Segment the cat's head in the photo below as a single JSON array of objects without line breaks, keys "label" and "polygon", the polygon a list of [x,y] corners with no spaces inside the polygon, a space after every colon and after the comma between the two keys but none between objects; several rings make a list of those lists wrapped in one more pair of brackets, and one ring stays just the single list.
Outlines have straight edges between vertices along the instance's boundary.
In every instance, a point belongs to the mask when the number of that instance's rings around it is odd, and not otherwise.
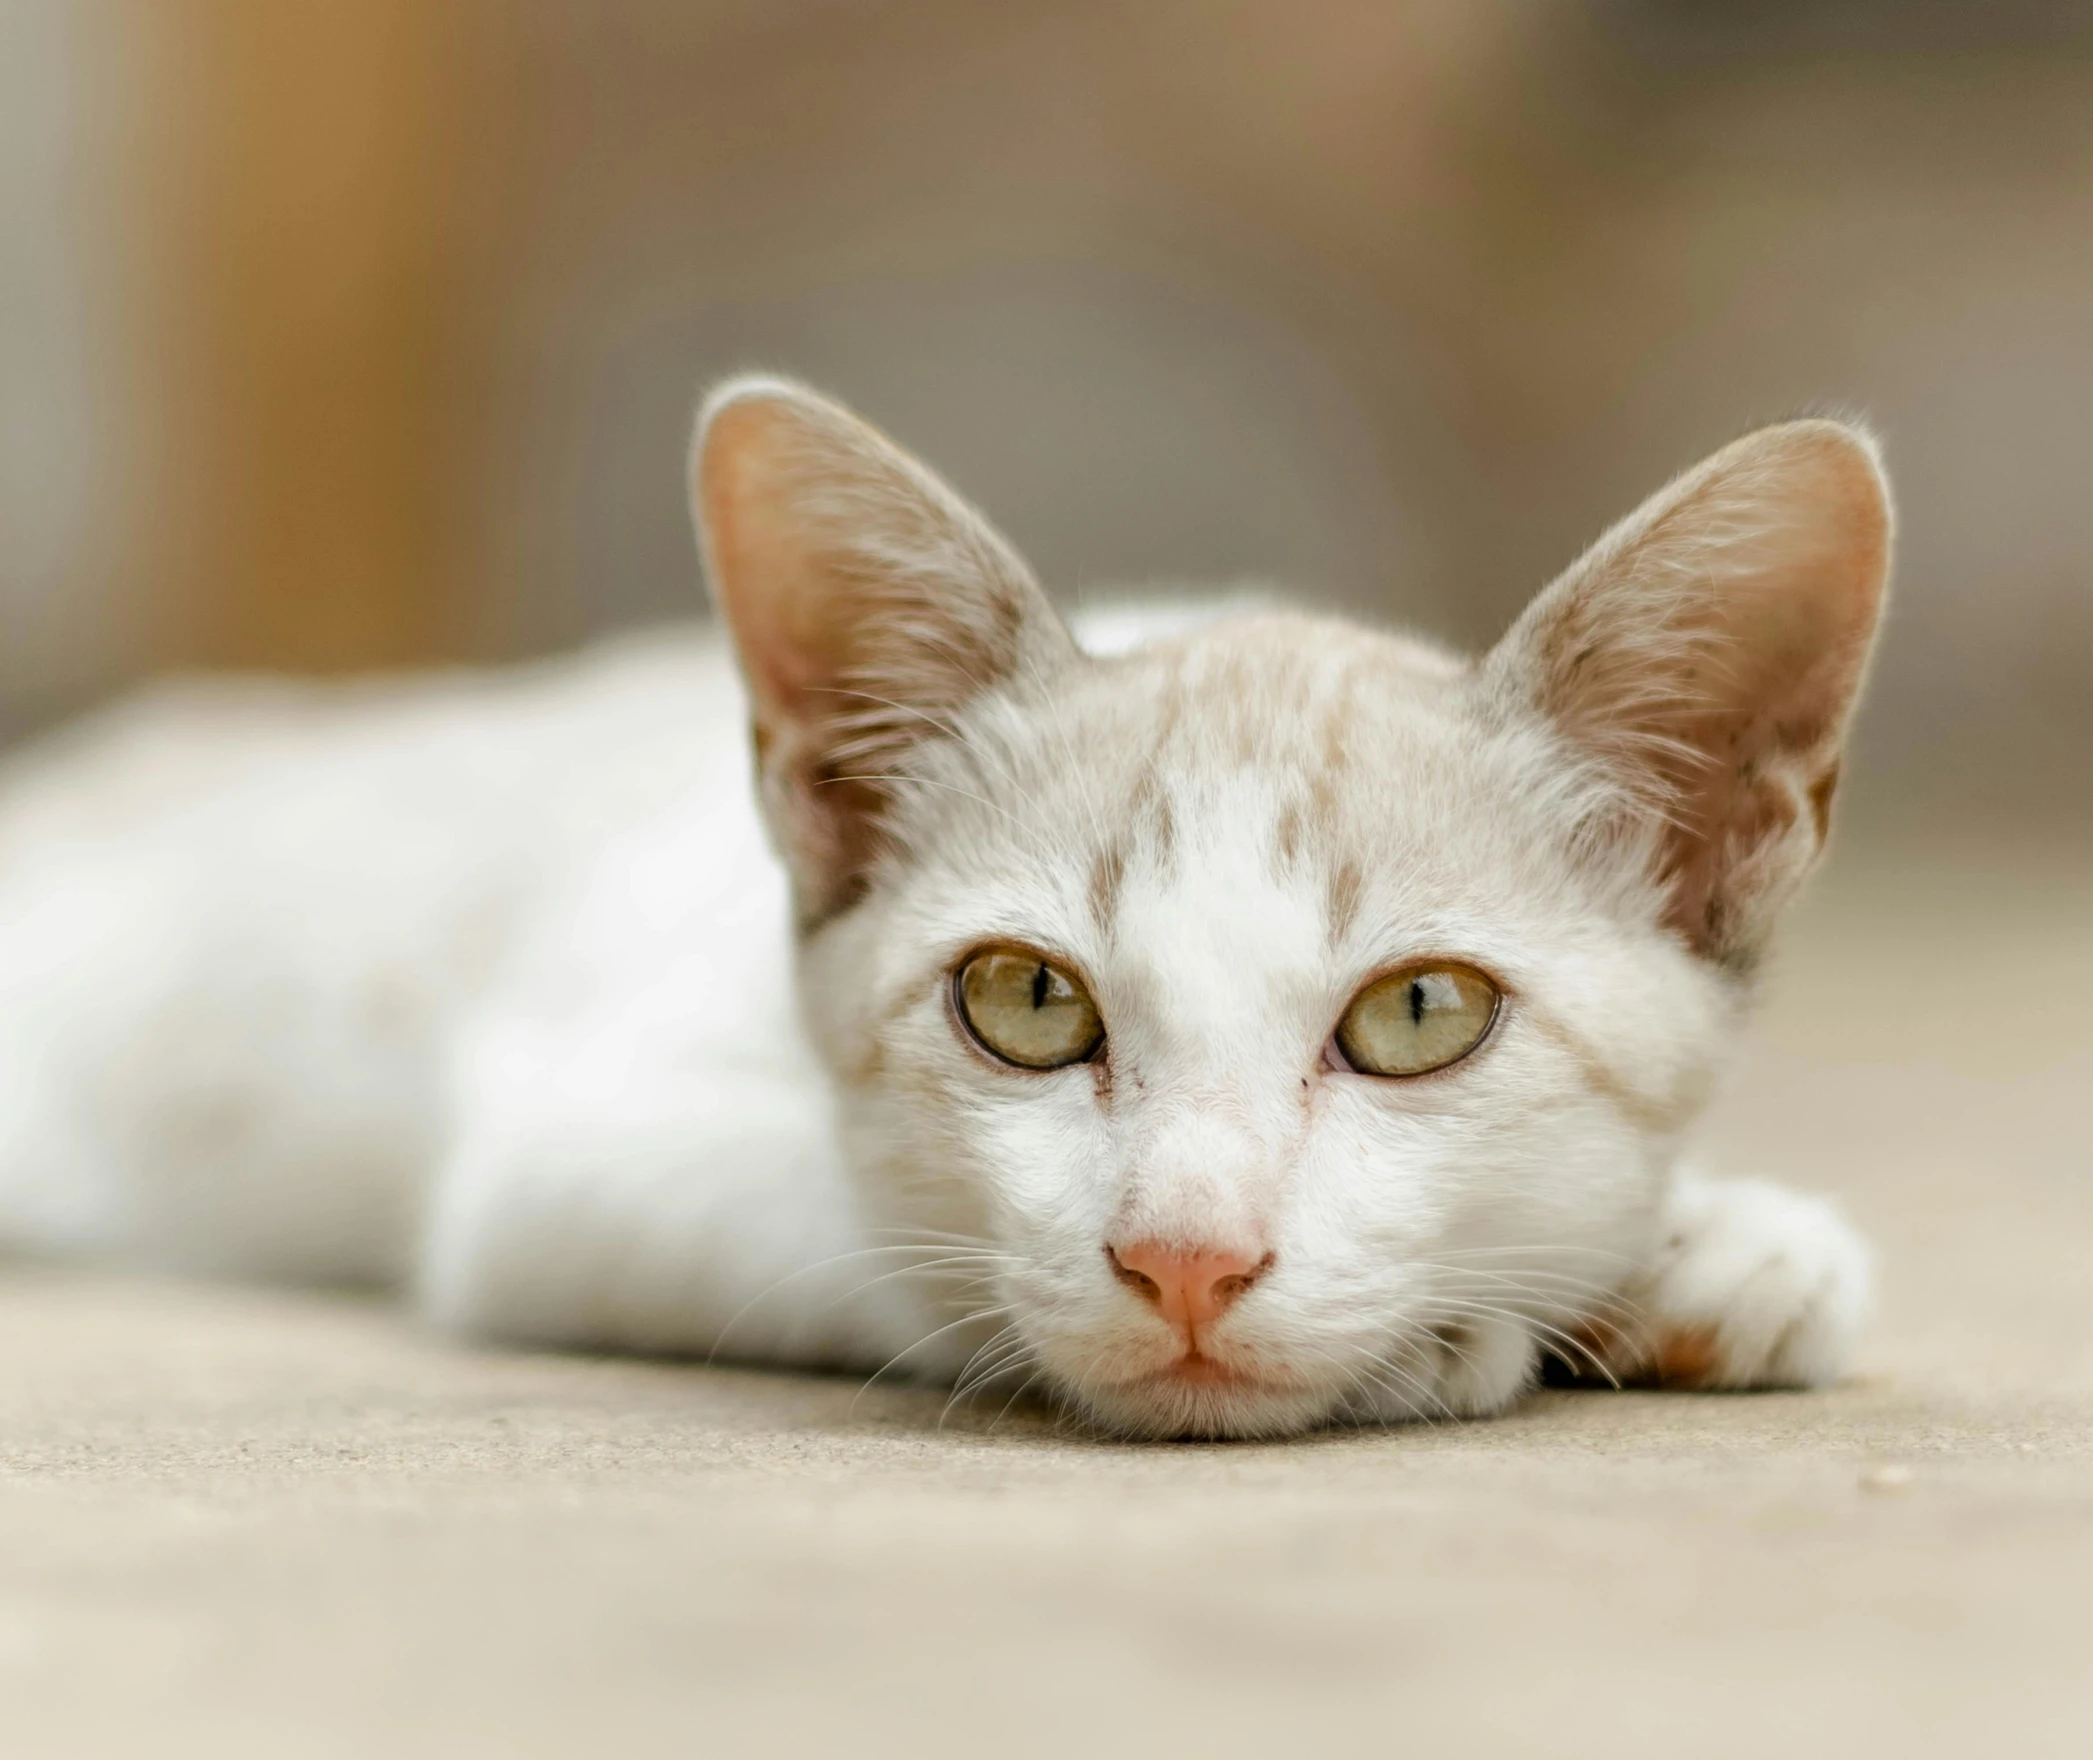
[{"label": "cat's head", "polygon": [[1276,613],[1227,617],[1106,659],[1080,649],[1010,545],[933,474],[848,412],[789,382],[745,378],[719,390],[701,417],[693,485],[712,581],[750,685],[760,796],[798,900],[803,1012],[840,1091],[852,1159],[874,1217],[936,1259],[920,1365],[950,1374],[1030,1374],[1107,1426],[1146,1435],[1279,1433],[1337,1416],[1495,1410],[1595,1320],[1649,1247],[1654,1206],[1681,1131],[1701,1105],[1774,919],[1821,852],[1847,719],[1866,664],[1888,570],[1889,506],[1875,451],[1849,427],[1811,420],[1752,433],[1677,480],[1603,537],[1476,663],[1334,620]]}]

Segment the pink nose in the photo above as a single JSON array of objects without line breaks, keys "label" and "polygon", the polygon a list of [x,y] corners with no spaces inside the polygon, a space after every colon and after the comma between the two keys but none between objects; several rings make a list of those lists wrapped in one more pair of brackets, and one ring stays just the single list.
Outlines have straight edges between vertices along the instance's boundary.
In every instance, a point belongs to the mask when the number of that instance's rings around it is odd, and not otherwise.
[{"label": "pink nose", "polygon": [[1121,1247],[1107,1246],[1106,1253],[1119,1279],[1156,1307],[1163,1318],[1192,1339],[1198,1328],[1212,1323],[1257,1282],[1271,1266],[1274,1257],[1221,1250],[1186,1251],[1144,1241]]}]

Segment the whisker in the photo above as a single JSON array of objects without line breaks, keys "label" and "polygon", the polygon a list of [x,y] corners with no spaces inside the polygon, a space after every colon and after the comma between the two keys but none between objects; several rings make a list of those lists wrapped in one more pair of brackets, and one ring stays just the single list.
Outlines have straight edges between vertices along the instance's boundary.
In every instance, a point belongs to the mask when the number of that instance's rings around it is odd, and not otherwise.
[{"label": "whisker", "polygon": [[[943,1269],[947,1267],[967,1267],[982,1263],[981,1258],[968,1256],[952,1256],[917,1265],[906,1265],[873,1277],[836,1297],[829,1307],[896,1278],[919,1275],[957,1276],[957,1271]],[[993,1280],[994,1272],[987,1276],[974,1279],[969,1287]]]},{"label": "whisker", "polygon": [[[703,1360],[707,1366],[714,1364],[732,1332],[761,1304],[800,1279],[833,1269],[842,1264],[879,1254],[928,1251],[942,1253],[948,1250],[944,1243],[896,1243],[864,1247],[829,1256],[786,1273],[772,1281],[743,1304],[720,1328]],[[868,1282],[842,1292],[828,1304],[829,1309],[861,1293],[872,1284]],[[999,1255],[1014,1264],[1022,1263],[1011,1255]]]},{"label": "whisker", "polygon": [[861,1385],[848,1410],[852,1416],[864,1394],[890,1370],[916,1351],[957,1328],[1015,1311],[1010,1305],[971,1312],[926,1333],[892,1356]]},{"label": "whisker", "polygon": [[1566,1243],[1533,1243],[1524,1245],[1501,1245],[1447,1249],[1441,1257],[1449,1259],[1491,1256],[1524,1255],[1543,1253],[1563,1253],[1598,1259],[1607,1259],[1625,1265],[1634,1265],[1640,1262],[1631,1257],[1607,1250]]},{"label": "whisker", "polygon": [[1409,1407],[1418,1420],[1431,1423],[1454,1416],[1452,1410],[1418,1374],[1384,1355],[1377,1355],[1371,1361],[1368,1371],[1370,1378]]},{"label": "whisker", "polygon": [[1542,1337],[1589,1362],[1594,1370],[1618,1390],[1620,1384],[1607,1364],[1582,1340],[1572,1333],[1528,1313],[1491,1304],[1453,1299],[1439,1299],[1422,1306],[1418,1312],[1421,1319],[1489,1319],[1511,1323]]},{"label": "whisker", "polygon": [[1046,1374],[1045,1368],[1041,1366],[1034,1369],[1009,1397],[988,1427],[991,1433],[1007,1416],[1012,1407]]},{"label": "whisker", "polygon": [[1492,1284],[1508,1285],[1540,1295],[1543,1285],[1591,1296],[1613,1299],[1622,1296],[1618,1285],[1535,1268],[1517,1272],[1458,1266],[1430,1260],[1416,1260],[1409,1262],[1414,1269],[1438,1271],[1457,1279],[1486,1280]]},{"label": "whisker", "polygon": [[1031,1349],[1014,1322],[1007,1324],[972,1358],[956,1380],[953,1390],[940,1414],[938,1426],[942,1429],[952,1410],[963,1400],[970,1400],[992,1382],[1015,1371],[1029,1355]]},{"label": "whisker", "polygon": [[970,1235],[959,1232],[933,1229],[906,1229],[895,1227],[878,1226],[864,1230],[868,1235],[877,1236],[901,1235],[909,1238],[907,1244],[912,1245],[930,1244],[942,1247],[975,1247],[990,1250],[1002,1250],[997,1242],[987,1237]]}]

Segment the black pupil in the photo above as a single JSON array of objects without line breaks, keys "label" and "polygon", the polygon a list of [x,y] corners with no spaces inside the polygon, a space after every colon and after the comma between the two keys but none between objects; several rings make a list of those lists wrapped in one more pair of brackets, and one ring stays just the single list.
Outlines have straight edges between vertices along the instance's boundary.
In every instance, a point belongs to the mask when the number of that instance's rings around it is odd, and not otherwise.
[{"label": "black pupil", "polygon": [[1032,1005],[1035,1010],[1043,1009],[1049,986],[1049,970],[1042,964],[1035,969],[1032,985]]},{"label": "black pupil", "polygon": [[1421,1025],[1426,1005],[1426,992],[1421,980],[1413,979],[1408,988],[1409,1007],[1414,1025]]}]

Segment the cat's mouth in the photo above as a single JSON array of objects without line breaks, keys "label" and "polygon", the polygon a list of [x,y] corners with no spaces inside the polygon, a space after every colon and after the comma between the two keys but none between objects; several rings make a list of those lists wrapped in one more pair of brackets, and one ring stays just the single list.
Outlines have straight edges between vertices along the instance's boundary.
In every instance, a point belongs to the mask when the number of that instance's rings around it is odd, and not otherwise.
[{"label": "cat's mouth", "polygon": [[1332,1390],[1258,1364],[1234,1361],[1195,1347],[1160,1365],[1105,1383],[1093,1381],[1070,1388],[1091,1418],[1106,1429],[1124,1435],[1154,1439],[1277,1436],[1308,1429],[1323,1421],[1335,1402]]},{"label": "cat's mouth", "polygon": [[1135,1378],[1129,1385],[1148,1388],[1191,1388],[1226,1391],[1241,1394],[1295,1394],[1304,1390],[1297,1383],[1272,1376],[1209,1355],[1194,1346],[1169,1364]]},{"label": "cat's mouth", "polygon": [[1197,1350],[1188,1350],[1174,1362],[1166,1362],[1163,1367],[1140,1377],[1150,1385],[1169,1385],[1173,1387],[1236,1387],[1244,1392],[1261,1392],[1271,1385],[1263,1377]]}]

